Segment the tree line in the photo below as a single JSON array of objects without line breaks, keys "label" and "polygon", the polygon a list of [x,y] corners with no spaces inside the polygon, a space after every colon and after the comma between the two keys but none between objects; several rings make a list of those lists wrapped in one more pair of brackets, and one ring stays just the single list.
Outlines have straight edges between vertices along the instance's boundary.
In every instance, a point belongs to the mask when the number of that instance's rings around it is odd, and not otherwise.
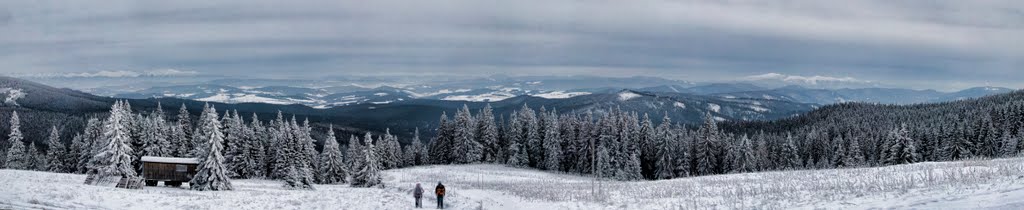
[{"label": "tree line", "polygon": [[[761,171],[879,166],[920,162],[1016,156],[1024,147],[1020,142],[1024,132],[1024,93],[1014,93],[973,100],[904,106],[852,103],[832,105],[788,119],[757,122],[720,122],[713,112],[705,113],[704,122],[698,125],[676,124],[664,112],[658,124],[653,123],[650,115],[616,109],[561,113],[541,107],[537,111],[526,105],[508,115],[495,116],[489,105],[477,111],[464,106],[451,117],[442,112],[435,137],[422,142],[417,131],[408,145],[400,145],[397,137],[387,131],[379,135],[350,136],[346,145],[335,136],[333,127],[328,128],[325,135],[316,135],[307,119],[300,123],[295,117],[285,118],[279,111],[276,119],[262,121],[254,113],[247,121],[236,111],[218,112],[208,105],[194,123],[183,105],[174,120],[168,120],[160,107],[150,113],[132,113],[128,103],[119,102],[105,119],[92,118],[65,146],[55,126],[46,145],[24,144],[17,113],[12,114],[10,132],[3,162],[6,168],[29,169],[76,173],[105,173],[117,175],[137,175],[141,156],[195,157],[201,160],[201,177],[214,183],[210,189],[230,189],[227,178],[265,178],[283,180],[290,188],[313,189],[312,183],[364,186],[382,186],[379,171],[410,166],[436,164],[492,163],[593,176],[618,180],[664,179],[693,176]],[[312,136],[325,136],[319,142]]]}]

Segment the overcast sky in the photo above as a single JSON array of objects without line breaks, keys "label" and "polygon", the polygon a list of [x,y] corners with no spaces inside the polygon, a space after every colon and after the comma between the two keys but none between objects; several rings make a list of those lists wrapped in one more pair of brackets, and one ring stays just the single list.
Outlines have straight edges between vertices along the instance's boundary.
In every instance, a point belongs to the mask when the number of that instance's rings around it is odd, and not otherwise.
[{"label": "overcast sky", "polygon": [[46,1],[14,0],[0,2],[0,74],[175,70],[205,74],[313,78],[325,75],[428,74],[485,75],[499,73],[513,75],[556,75],[599,74],[611,76],[650,75],[695,81],[740,78],[768,73],[853,78],[919,88],[951,89],[984,85],[1024,88],[1024,4],[1020,0],[850,1],[556,1],[525,0],[509,1],[466,0],[396,1],[383,0],[363,1],[210,1],[206,0]]}]

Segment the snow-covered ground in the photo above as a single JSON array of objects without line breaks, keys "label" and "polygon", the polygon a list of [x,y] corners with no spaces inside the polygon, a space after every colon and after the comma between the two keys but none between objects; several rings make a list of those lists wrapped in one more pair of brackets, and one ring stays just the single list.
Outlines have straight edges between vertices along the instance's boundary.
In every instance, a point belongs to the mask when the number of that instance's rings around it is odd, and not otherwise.
[{"label": "snow-covered ground", "polygon": [[[174,188],[150,187],[140,190],[132,190],[82,185],[83,175],[62,174],[9,170],[0,170],[0,209],[48,208],[69,209],[178,209],[411,209],[413,203],[409,192],[416,182],[422,182],[429,195],[437,181],[445,182],[449,193],[446,199],[450,209],[595,209],[818,209],[910,208],[925,209],[1024,209],[1024,158],[966,161],[942,163],[924,163],[876,168],[792,171],[722,175],[657,181],[624,182],[610,181],[595,182],[588,177],[490,165],[427,166],[385,171],[385,189],[367,189],[333,185],[317,185],[315,191],[283,190],[280,182],[263,180],[233,180],[236,191],[200,192]],[[435,205],[432,196],[425,198],[424,207],[431,208]]]}]

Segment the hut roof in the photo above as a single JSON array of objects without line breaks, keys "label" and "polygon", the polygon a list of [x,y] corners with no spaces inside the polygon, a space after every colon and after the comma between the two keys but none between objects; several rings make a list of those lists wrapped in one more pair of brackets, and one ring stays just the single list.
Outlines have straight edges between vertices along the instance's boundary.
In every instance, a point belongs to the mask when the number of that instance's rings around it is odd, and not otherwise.
[{"label": "hut roof", "polygon": [[188,164],[199,164],[199,160],[195,158],[184,158],[166,157],[144,156],[141,159],[142,162],[148,162],[165,163]]}]

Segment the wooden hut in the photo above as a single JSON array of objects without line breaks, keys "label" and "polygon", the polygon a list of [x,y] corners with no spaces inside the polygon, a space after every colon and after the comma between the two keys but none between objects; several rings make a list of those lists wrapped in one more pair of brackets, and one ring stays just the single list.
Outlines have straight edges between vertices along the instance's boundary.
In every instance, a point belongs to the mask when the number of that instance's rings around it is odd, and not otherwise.
[{"label": "wooden hut", "polygon": [[165,186],[172,186],[176,187],[181,186],[182,182],[187,182],[191,180],[195,174],[200,160],[193,158],[183,158],[163,157],[145,156],[141,158],[142,166],[142,177],[145,181],[146,186],[156,186],[158,182],[163,181]]}]

